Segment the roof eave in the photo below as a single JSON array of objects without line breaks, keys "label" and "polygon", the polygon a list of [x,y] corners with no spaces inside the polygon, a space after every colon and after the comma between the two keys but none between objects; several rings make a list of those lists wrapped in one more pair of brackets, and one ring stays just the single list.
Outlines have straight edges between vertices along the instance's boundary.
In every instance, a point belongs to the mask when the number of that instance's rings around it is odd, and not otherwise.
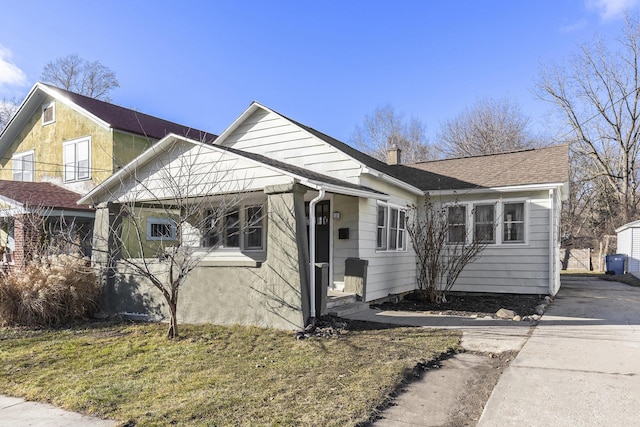
[{"label": "roof eave", "polygon": [[[363,165],[361,170],[362,174],[366,174],[382,180],[402,188],[410,192],[415,195],[423,195],[426,193],[424,191],[418,188],[399,179],[393,177],[377,170],[368,167]],[[356,159],[353,160],[357,161]]]},{"label": "roof eave", "polygon": [[553,182],[551,183],[530,184],[492,187],[474,188],[467,188],[443,190],[425,190],[425,193],[436,193],[439,195],[452,195],[473,194],[496,193],[494,192],[504,193],[526,191],[536,191],[561,188],[564,195],[568,190],[568,182]]}]

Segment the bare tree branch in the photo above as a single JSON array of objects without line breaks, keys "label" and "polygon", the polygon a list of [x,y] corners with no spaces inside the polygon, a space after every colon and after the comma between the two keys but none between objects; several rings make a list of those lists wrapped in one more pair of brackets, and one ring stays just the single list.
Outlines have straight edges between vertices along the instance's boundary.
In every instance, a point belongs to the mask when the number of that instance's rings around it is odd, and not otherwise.
[{"label": "bare tree branch", "polygon": [[109,93],[114,89],[120,86],[115,74],[111,69],[105,66],[98,61],[91,62],[78,56],[77,54],[71,54],[47,63],[43,69],[41,79],[58,87],[77,93],[97,99],[109,102],[110,100]]}]

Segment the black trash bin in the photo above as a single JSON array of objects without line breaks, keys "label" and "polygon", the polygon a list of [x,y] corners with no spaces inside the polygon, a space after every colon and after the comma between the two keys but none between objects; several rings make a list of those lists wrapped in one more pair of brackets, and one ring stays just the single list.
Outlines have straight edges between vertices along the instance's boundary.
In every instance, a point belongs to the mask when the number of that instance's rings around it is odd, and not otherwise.
[{"label": "black trash bin", "polygon": [[612,255],[608,255],[605,257],[606,263],[606,272],[610,274],[620,275],[624,274],[625,268],[626,255],[622,254],[614,254]]}]

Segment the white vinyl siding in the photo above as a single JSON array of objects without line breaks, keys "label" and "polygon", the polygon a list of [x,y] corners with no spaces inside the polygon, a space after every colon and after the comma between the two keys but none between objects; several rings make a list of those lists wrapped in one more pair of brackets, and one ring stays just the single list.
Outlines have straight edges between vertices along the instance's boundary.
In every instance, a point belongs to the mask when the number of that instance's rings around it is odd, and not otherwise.
[{"label": "white vinyl siding", "polygon": [[276,114],[260,109],[249,117],[224,141],[224,145],[258,154],[327,175],[355,182],[360,175],[360,164],[334,147],[302,129],[288,120]]},{"label": "white vinyl siding", "polygon": [[[396,294],[410,291],[415,289],[416,279],[415,254],[410,242],[406,241],[406,250],[383,251],[377,248],[378,234],[378,201],[371,199],[360,198],[359,202],[358,233],[358,252],[360,258],[368,260],[366,301],[387,297],[390,294]],[[415,204],[415,200],[394,199],[393,202],[398,206],[405,206],[409,204]]]},{"label": "white vinyl siding", "polygon": [[64,182],[70,182],[90,179],[90,162],[91,140],[90,136],[63,143]]},{"label": "white vinyl siding", "polygon": [[12,157],[13,181],[25,181],[30,182],[34,181],[34,151],[32,150],[27,152],[18,154]]},{"label": "white vinyl siding", "polygon": [[[557,203],[555,209],[560,210],[559,202],[549,198],[548,191],[541,191],[529,194],[523,193],[513,196],[515,200],[504,200],[503,204],[514,203],[524,203],[525,241],[487,245],[477,260],[466,266],[453,288],[454,291],[544,294],[549,294],[550,215],[549,210],[551,202]],[[503,221],[498,202],[496,218],[497,227],[496,236],[501,237],[504,233],[502,225]],[[482,201],[467,200],[462,202],[482,205]]]}]

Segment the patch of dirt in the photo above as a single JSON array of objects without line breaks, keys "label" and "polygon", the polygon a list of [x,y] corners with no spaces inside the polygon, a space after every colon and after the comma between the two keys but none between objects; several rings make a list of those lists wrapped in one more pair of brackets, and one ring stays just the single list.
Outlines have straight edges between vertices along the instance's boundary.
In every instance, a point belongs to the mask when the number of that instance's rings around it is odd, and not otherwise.
[{"label": "patch of dirt", "polygon": [[405,295],[403,299],[397,302],[386,302],[379,304],[372,304],[372,307],[386,310],[419,311],[442,315],[475,316],[497,318],[495,314],[501,308],[511,310],[522,317],[536,314],[536,307],[544,302],[544,297],[537,295],[503,294],[480,294],[452,293],[448,295],[447,302],[438,304],[429,302],[418,291]]},{"label": "patch of dirt", "polygon": [[456,411],[449,414],[448,422],[443,427],[467,427],[476,426],[484,408],[501,375],[511,362],[517,355],[518,351],[508,351],[497,354],[483,354],[487,359],[487,363],[474,369],[472,374],[466,384],[464,392],[458,398]]}]

